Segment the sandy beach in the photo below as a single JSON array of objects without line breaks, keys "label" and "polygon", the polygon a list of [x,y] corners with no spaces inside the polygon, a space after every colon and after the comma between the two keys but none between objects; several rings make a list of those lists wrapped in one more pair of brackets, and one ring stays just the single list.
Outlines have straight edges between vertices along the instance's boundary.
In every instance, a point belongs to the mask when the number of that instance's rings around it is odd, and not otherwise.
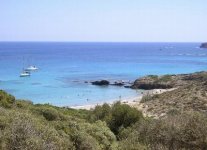
[{"label": "sandy beach", "polygon": [[[174,88],[170,89],[159,89],[147,90],[143,92],[142,93],[142,94],[136,97],[124,99],[119,101],[121,102],[121,103],[129,105],[133,107],[136,106],[136,109],[137,107],[140,111],[144,111],[142,105],[139,103],[143,96],[147,94],[153,95],[157,94],[161,94],[165,92],[174,90]],[[97,106],[99,105],[103,105],[105,103],[103,102],[101,103],[93,104],[89,105],[75,106],[70,107],[68,108],[79,109],[84,109],[88,110],[93,109]],[[115,102],[119,100],[114,100],[113,102],[113,100],[110,102],[106,102],[111,105]]]}]

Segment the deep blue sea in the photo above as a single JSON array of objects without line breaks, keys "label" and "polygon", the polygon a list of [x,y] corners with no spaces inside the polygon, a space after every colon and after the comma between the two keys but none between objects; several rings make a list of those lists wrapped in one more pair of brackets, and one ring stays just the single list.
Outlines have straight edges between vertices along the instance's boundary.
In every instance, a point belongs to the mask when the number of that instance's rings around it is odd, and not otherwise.
[{"label": "deep blue sea", "polygon": [[[205,70],[207,70],[207,49],[200,49],[199,47],[200,43],[84,43],[44,42],[0,42],[0,89],[5,90],[20,99],[32,100],[35,103],[48,103],[59,106],[71,106],[91,104],[95,104],[101,102],[108,102],[114,100],[118,100],[120,95],[123,98],[133,97],[139,94],[141,92],[121,87],[107,86],[109,87],[100,87],[84,83],[86,81],[105,79],[112,81],[117,80],[130,80],[132,81],[144,75],[155,74],[159,75],[164,74],[168,74],[187,73]],[[32,73],[31,77],[25,78],[20,78],[19,76],[23,67],[27,67],[29,65],[35,65],[40,68],[39,71]]]}]

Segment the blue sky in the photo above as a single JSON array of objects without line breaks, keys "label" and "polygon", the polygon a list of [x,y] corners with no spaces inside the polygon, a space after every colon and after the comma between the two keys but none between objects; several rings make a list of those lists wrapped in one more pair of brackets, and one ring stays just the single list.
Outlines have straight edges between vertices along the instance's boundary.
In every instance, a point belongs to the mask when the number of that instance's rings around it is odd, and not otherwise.
[{"label": "blue sky", "polygon": [[75,41],[122,42],[198,42],[207,41],[207,0],[0,0],[0,41]]}]

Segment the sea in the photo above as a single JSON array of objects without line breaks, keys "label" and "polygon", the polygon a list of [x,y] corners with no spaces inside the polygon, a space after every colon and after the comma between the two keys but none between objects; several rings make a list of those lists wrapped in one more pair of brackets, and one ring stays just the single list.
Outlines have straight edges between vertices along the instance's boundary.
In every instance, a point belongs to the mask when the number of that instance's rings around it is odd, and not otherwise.
[{"label": "sea", "polygon": [[[88,43],[76,42],[0,42],[0,89],[4,90],[13,95],[18,99],[29,100],[36,104],[38,103],[45,104],[50,104],[58,106],[78,106],[108,102],[135,97],[139,95],[143,90],[133,90],[129,88],[114,86],[97,86],[89,84],[92,81],[105,79],[112,82],[119,80],[132,82],[136,79],[146,75],[155,75],[172,74],[189,73],[207,70],[207,49],[199,49],[200,43],[106,43],[108,42],[102,43],[92,42]],[[35,65],[40,69],[32,73],[30,77],[19,77],[22,70],[31,65]]]}]

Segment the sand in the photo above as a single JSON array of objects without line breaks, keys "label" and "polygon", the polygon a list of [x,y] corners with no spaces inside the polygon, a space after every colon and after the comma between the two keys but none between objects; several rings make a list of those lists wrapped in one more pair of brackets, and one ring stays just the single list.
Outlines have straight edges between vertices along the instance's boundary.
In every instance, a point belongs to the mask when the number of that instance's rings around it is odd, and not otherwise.
[{"label": "sand", "polygon": [[[133,107],[136,106],[136,108],[137,108],[144,113],[144,110],[141,103],[140,102],[140,101],[144,95],[149,94],[153,95],[158,94],[164,93],[165,92],[174,90],[174,88],[170,89],[161,89],[147,90],[140,95],[136,97],[120,100],[121,103],[129,105]],[[69,108],[78,109],[84,109],[89,110],[93,109],[98,105],[102,105],[105,103],[101,102],[103,103],[92,104],[90,105],[74,106],[73,106]],[[115,101],[107,102],[107,103],[111,105],[118,100],[113,100]]]}]

